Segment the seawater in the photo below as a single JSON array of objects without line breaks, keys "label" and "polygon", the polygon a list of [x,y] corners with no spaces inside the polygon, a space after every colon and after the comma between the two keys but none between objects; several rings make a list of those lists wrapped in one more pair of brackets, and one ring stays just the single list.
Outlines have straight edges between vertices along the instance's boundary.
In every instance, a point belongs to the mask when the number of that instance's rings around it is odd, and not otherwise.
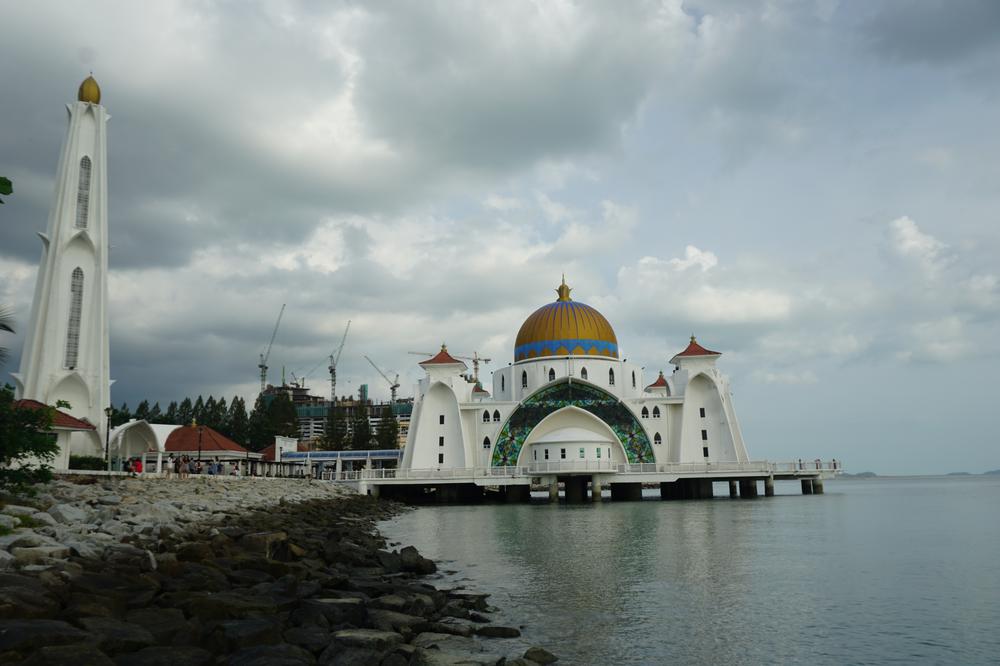
[{"label": "seawater", "polygon": [[775,498],[729,499],[726,485],[717,483],[713,500],[662,502],[650,493],[643,502],[601,503],[576,506],[544,504],[420,507],[379,525],[389,540],[414,546],[443,565],[442,583],[490,593],[497,623],[522,627],[523,638],[497,645],[505,652],[541,644],[561,657],[561,663],[708,664],[877,664],[896,663],[973,664],[1000,663],[1000,477],[996,476],[886,478],[827,481],[825,495],[800,496],[798,484],[777,482]]}]

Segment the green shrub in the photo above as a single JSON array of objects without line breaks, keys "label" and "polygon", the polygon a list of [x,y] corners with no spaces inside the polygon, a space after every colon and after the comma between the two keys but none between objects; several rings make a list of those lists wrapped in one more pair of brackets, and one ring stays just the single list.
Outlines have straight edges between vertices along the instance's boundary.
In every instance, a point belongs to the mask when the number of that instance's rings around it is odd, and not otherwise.
[{"label": "green shrub", "polygon": [[74,470],[104,470],[107,466],[103,458],[95,456],[90,456],[70,455],[69,469]]}]

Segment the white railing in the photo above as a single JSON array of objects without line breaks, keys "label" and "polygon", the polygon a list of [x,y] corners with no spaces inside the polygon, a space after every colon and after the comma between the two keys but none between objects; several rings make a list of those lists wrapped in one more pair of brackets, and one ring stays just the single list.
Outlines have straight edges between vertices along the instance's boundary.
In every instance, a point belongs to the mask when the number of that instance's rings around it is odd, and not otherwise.
[{"label": "white railing", "polygon": [[510,478],[558,474],[585,473],[606,473],[620,475],[674,474],[679,475],[701,474],[714,476],[725,474],[757,474],[764,475],[798,473],[811,476],[819,472],[838,472],[842,470],[840,462],[830,461],[813,461],[771,462],[765,461],[727,462],[655,463],[619,464],[611,461],[561,460],[560,461],[536,462],[525,466],[409,469],[390,468],[368,469],[342,472],[335,480],[346,481],[373,480],[425,480],[448,479]]}]

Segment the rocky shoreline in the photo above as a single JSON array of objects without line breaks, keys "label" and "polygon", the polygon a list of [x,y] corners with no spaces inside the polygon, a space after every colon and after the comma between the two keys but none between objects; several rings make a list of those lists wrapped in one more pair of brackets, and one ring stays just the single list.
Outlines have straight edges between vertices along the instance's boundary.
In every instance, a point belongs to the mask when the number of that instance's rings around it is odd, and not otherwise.
[{"label": "rocky shoreline", "polygon": [[10,498],[0,512],[0,663],[97,665],[306,664],[524,664],[549,664],[557,659],[542,648],[532,648],[522,655],[507,655],[503,639],[520,635],[518,629],[491,624],[487,596],[458,589],[438,589],[424,580],[437,566],[410,547],[390,551],[375,524],[403,510],[403,506],[356,495],[329,484],[294,480],[212,479],[99,479],[84,477],[50,483],[33,498]]}]

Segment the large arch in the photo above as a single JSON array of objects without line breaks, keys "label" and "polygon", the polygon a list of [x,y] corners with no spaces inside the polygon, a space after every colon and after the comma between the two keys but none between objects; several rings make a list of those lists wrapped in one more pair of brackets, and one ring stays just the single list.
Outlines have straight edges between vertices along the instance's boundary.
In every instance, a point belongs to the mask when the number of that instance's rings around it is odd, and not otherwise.
[{"label": "large arch", "polygon": [[[617,434],[609,425],[592,413],[574,405],[569,405],[548,414],[533,428],[523,442],[519,457],[518,464],[525,464],[530,461],[524,459],[533,445],[554,444],[558,447],[579,446],[598,444],[605,444],[614,449],[613,457],[605,459],[619,463],[628,462],[628,455]],[[576,450],[571,453],[571,460],[576,460]]]},{"label": "large arch", "polygon": [[598,387],[588,383],[567,380],[541,389],[522,402],[508,418],[497,437],[491,462],[492,466],[506,466],[515,465],[525,441],[535,427],[548,415],[567,406],[574,406],[589,412],[609,426],[621,444],[629,463],[653,462],[655,458],[647,435],[633,413],[620,402],[618,398]]}]

